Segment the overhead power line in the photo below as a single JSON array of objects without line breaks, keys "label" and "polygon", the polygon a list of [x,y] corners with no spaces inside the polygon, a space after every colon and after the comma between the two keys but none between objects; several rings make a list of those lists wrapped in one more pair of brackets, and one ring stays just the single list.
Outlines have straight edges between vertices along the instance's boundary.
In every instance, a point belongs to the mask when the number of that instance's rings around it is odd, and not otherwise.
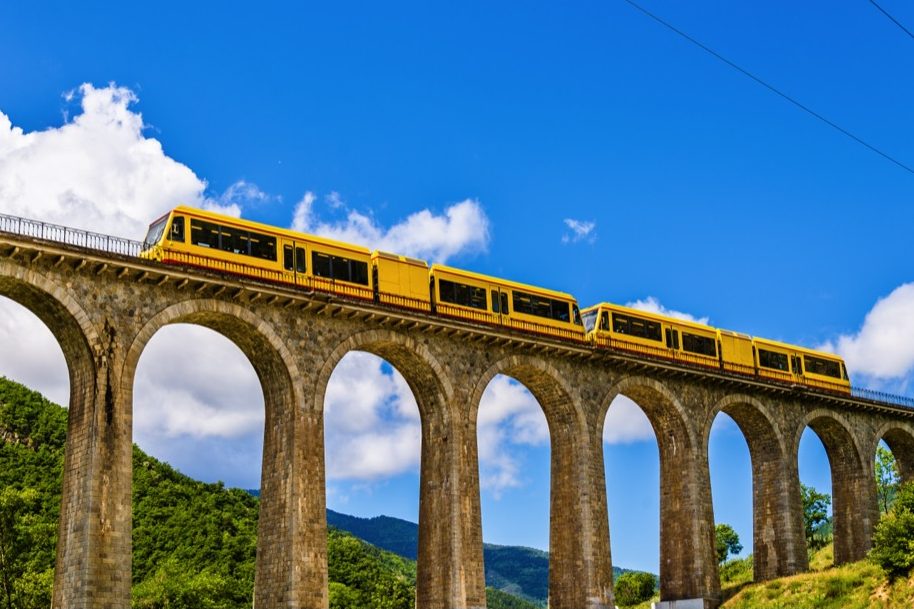
[{"label": "overhead power line", "polygon": [[914,175],[914,168],[905,164],[865,141],[861,138],[837,124],[745,69],[720,54],[671,24],[641,6],[632,0],[623,0],[641,12],[734,69],[758,83],[779,96],[853,140],[910,173]]},{"label": "overhead power line", "polygon": [[903,25],[895,18],[890,14],[882,7],[873,0],[869,0],[871,4],[872,4],[889,19],[909,36],[914,40],[914,34]]}]

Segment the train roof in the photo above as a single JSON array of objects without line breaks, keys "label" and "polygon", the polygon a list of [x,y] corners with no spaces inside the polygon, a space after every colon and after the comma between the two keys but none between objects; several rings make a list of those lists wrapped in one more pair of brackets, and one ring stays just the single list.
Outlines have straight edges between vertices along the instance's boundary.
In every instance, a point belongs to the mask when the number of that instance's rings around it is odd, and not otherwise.
[{"label": "train roof", "polygon": [[176,212],[216,222],[247,228],[268,234],[282,236],[289,239],[308,241],[369,256],[371,255],[371,250],[366,247],[339,241],[315,235],[281,228],[245,219],[187,206],[178,206],[168,213]]},{"label": "train roof", "polygon": [[702,323],[643,310],[616,304],[606,302],[602,302],[582,309],[582,313],[601,307],[605,307],[658,321],[662,321],[706,331],[714,332],[718,329]]},{"label": "train roof", "polygon": [[455,275],[462,276],[482,282],[486,282],[505,286],[510,288],[566,300],[577,303],[575,297],[567,293],[496,277],[486,275],[466,270],[435,263],[431,267],[431,272],[442,271]]}]

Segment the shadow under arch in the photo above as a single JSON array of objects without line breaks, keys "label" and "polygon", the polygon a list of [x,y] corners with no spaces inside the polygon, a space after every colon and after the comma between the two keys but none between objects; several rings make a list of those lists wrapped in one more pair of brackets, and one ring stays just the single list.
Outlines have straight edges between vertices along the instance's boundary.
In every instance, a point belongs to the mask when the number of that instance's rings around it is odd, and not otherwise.
[{"label": "shadow under arch", "polygon": [[91,581],[103,568],[97,555],[96,545],[106,543],[110,538],[103,540],[93,537],[98,530],[97,521],[86,523],[86,515],[98,509],[95,504],[97,500],[83,478],[93,466],[93,452],[89,442],[79,441],[80,431],[91,427],[96,408],[98,389],[98,374],[96,358],[103,350],[98,331],[73,293],[63,285],[37,271],[2,260],[0,264],[0,294],[27,309],[42,321],[57,341],[65,358],[69,380],[69,400],[66,449],[52,601],[54,606],[66,606],[71,600],[87,598],[91,593]]},{"label": "shadow under arch", "polygon": [[890,422],[883,425],[876,434],[872,445],[867,452],[874,460],[879,442],[883,440],[888,446],[895,460],[901,482],[905,483],[914,480],[914,430],[895,422]]},{"label": "shadow under arch", "polygon": [[812,429],[823,445],[829,461],[832,483],[832,503],[834,550],[834,561],[837,565],[863,559],[870,548],[873,529],[878,519],[878,510],[875,493],[874,467],[871,461],[865,459],[851,426],[840,413],[823,409],[815,409],[804,415],[794,432],[790,448],[798,467],[800,439],[807,426]]},{"label": "shadow under arch", "polygon": [[[594,522],[593,474],[590,461],[593,451],[586,416],[562,374],[546,361],[530,356],[512,355],[494,362],[487,368],[473,385],[468,397],[469,417],[472,424],[473,446],[476,447],[476,433],[480,402],[487,387],[498,374],[513,378],[529,390],[544,412],[550,436],[550,536],[548,605],[556,609],[604,606],[611,598],[611,565],[606,527]],[[606,552],[594,552],[592,548],[601,542],[607,546]],[[474,466],[478,474],[478,460]]]},{"label": "shadow under arch", "polygon": [[[323,503],[309,500],[306,485],[312,481],[305,478],[301,464],[308,446],[308,436],[302,429],[304,401],[298,368],[286,345],[271,325],[253,313],[235,304],[211,299],[194,299],[168,306],[149,318],[127,347],[120,379],[120,394],[126,417],[132,421],[133,390],[138,363],[151,338],[165,326],[182,323],[203,326],[224,336],[239,348],[254,368],[263,392],[265,413],[260,512],[258,527],[254,601],[256,606],[284,606],[288,604],[322,602],[326,597],[326,585],[314,587],[312,579],[326,582],[326,522],[313,519],[313,513],[322,511]],[[322,539],[322,544],[313,543],[313,536]],[[308,528],[310,535],[303,535]]]},{"label": "shadow under arch", "polygon": [[[416,607],[473,606],[483,606],[485,600],[484,577],[481,570],[481,540],[478,561],[464,559],[464,553],[473,551],[473,527],[462,514],[461,488],[466,484],[461,469],[461,444],[460,431],[451,411],[454,390],[442,366],[425,344],[407,335],[391,330],[379,329],[357,332],[343,339],[326,357],[317,374],[311,409],[323,421],[324,401],[331,376],[342,359],[349,353],[359,351],[369,353],[385,360],[401,374],[414,396],[420,413],[421,435],[419,525],[416,589]],[[479,565],[478,573],[474,571],[474,565]],[[322,483],[322,498],[326,491]]]},{"label": "shadow under arch", "polygon": [[738,426],[749,449],[752,472],[753,520],[753,568],[755,581],[762,581],[801,572],[808,568],[808,558],[804,537],[801,496],[797,476],[790,471],[784,435],[770,415],[769,410],[760,400],[748,395],[732,394],[724,397],[713,406],[705,423],[703,433],[703,449],[705,454],[709,453],[711,429],[718,414],[722,412],[731,417]]},{"label": "shadow under arch", "polygon": [[622,394],[636,403],[649,420],[658,444],[660,470],[660,597],[662,601],[696,598],[719,599],[720,589],[715,550],[713,512],[710,503],[710,481],[707,462],[707,453],[698,453],[699,440],[682,403],[665,384],[655,379],[639,376],[626,376],[612,386],[601,401],[601,420],[604,425],[613,400]]}]

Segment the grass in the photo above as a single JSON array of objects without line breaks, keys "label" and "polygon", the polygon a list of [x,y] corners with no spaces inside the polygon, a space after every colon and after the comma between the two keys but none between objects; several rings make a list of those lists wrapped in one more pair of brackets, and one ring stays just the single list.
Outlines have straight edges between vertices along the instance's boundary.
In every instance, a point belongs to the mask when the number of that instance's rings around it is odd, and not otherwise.
[{"label": "grass", "polygon": [[914,579],[900,579],[890,584],[882,570],[876,565],[866,560],[837,567],[832,566],[833,550],[831,546],[827,546],[811,556],[810,563],[811,572],[755,584],[751,583],[751,557],[748,561],[749,581],[745,580],[745,569],[732,569],[737,575],[728,581],[724,581],[727,565],[721,568],[724,609],[778,609],[782,608],[801,609],[888,609],[914,606]]}]

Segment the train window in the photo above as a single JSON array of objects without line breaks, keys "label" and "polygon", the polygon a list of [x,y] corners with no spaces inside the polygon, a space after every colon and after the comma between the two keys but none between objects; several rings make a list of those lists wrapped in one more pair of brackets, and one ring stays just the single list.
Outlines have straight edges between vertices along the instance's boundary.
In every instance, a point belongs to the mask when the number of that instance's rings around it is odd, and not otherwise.
[{"label": "train window", "polygon": [[759,366],[787,372],[789,371],[787,355],[782,353],[774,352],[759,348],[758,351]]},{"label": "train window", "polygon": [[841,379],[841,374],[840,363],[836,361],[804,355],[804,366],[807,372],[810,373]]},{"label": "train window", "polygon": [[485,289],[445,280],[439,278],[439,297],[441,301],[482,310],[487,310],[486,293]]},{"label": "train window", "polygon": [[315,276],[330,278],[368,286],[368,263],[312,251],[312,269]]},{"label": "train window", "polygon": [[582,314],[582,318],[586,333],[587,332],[591,332],[594,328],[598,311],[596,309],[591,311],[587,311]]},{"label": "train window", "polygon": [[570,304],[566,302],[521,292],[515,290],[513,293],[513,308],[515,312],[523,313],[564,322],[568,322],[571,320],[570,311]]},{"label": "train window", "polygon": [[716,341],[711,338],[682,332],[682,349],[688,352],[715,357],[717,356]]},{"label": "train window", "polygon": [[306,273],[306,263],[305,250],[304,248],[296,247],[295,251],[296,253],[295,261],[296,271],[299,273]]},{"label": "train window", "polygon": [[191,219],[191,241],[193,245],[216,249],[219,249],[219,226],[215,224],[196,219]]},{"label": "train window", "polygon": [[572,305],[573,316],[574,322],[577,325],[582,326],[583,324],[580,313],[580,311],[577,305]]},{"label": "train window", "polygon": [[158,243],[164,233],[167,221],[167,217],[151,224],[144,242],[144,246],[148,248]]},{"label": "train window", "polygon": [[496,313],[500,313],[500,301],[499,294],[496,290],[492,290],[491,293],[492,311]]},{"label": "train window", "polygon": [[249,255],[249,240],[247,232],[237,229],[220,226],[220,249],[230,253],[245,255]]},{"label": "train window", "polygon": [[614,313],[612,314],[613,326],[613,332],[621,334],[625,334],[659,342],[663,341],[660,324],[643,318]]},{"label": "train window", "polygon": [[173,241],[183,243],[185,239],[185,221],[183,216],[177,216],[173,219],[172,223],[170,239]]},{"label": "train window", "polygon": [[610,329],[609,322],[609,317],[608,312],[604,311],[600,317],[600,330],[607,331]]},{"label": "train window", "polygon": [[249,235],[250,245],[250,255],[254,257],[272,261],[275,262],[277,259],[276,238],[274,237],[251,232]]},{"label": "train window", "polygon": [[501,301],[501,308],[502,314],[509,314],[510,312],[508,302],[508,296],[505,292],[500,293]]},{"label": "train window", "polygon": [[283,245],[283,266],[286,271],[293,271],[293,247],[289,245]]}]

